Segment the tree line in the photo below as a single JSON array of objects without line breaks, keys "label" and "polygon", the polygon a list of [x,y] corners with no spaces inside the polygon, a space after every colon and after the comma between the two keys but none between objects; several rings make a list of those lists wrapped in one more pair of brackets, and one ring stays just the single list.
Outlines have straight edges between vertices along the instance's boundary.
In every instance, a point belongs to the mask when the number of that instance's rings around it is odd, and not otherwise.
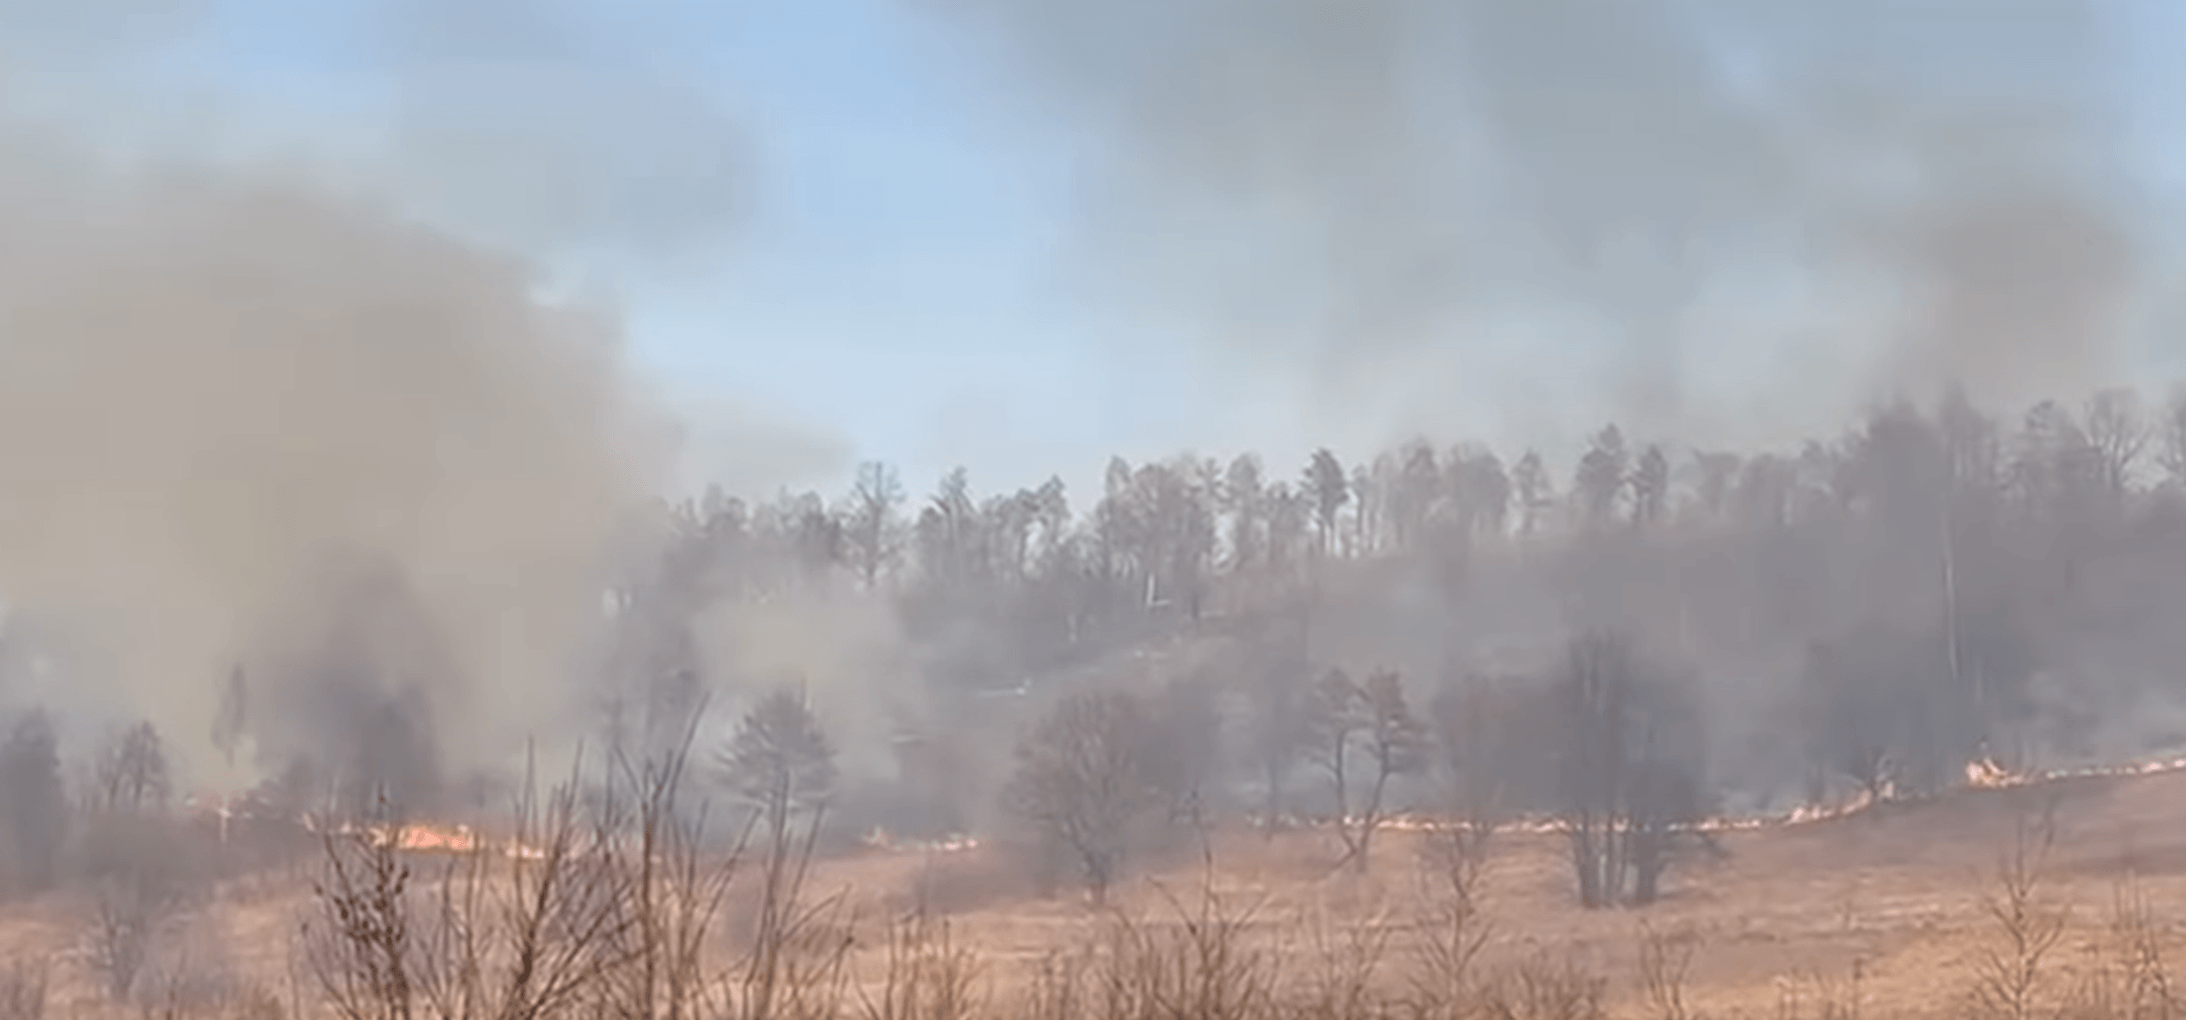
[{"label": "tree line", "polygon": [[[1415,808],[1483,818],[1529,812],[1566,819],[1581,898],[1600,904],[1652,898],[1686,820],[1721,806],[1778,806],[1858,792],[1881,798],[1947,788],[1975,761],[2127,754],[2168,736],[2186,579],[2186,402],[2148,406],[2126,390],[1996,415],[1961,397],[1877,405],[1836,436],[1777,451],[1696,451],[1602,427],[1566,472],[1535,452],[1413,442],[1352,465],[1323,449],[1285,473],[1252,456],[1110,463],[1102,489],[1081,512],[1058,480],[1012,493],[978,494],[961,468],[916,502],[888,465],[863,464],[841,498],[805,493],[752,502],[719,492],[663,509],[657,543],[614,598],[616,639],[599,712],[610,752],[637,754],[681,741],[709,698],[726,689],[764,695],[779,679],[709,675],[695,632],[704,613],[779,602],[884,604],[917,654],[860,682],[936,706],[924,729],[895,740],[896,776],[824,768],[837,817],[917,826],[1017,825],[1040,834],[1052,859],[1103,886],[1147,833],[1225,814],[1329,819],[1348,865],[1365,866],[1378,817]],[[422,804],[441,786],[432,717],[407,693],[370,682],[377,631],[367,626],[328,654],[343,739],[296,755],[260,793],[287,808],[322,804],[335,783],[358,814],[388,790]],[[212,738],[227,753],[272,722],[294,683],[251,690],[240,671],[228,680]],[[405,634],[399,597],[383,592],[373,627]],[[1152,650],[1201,648],[1169,665]]]},{"label": "tree line", "polygon": [[[1001,797],[1020,818],[1052,810],[1061,790],[1128,796],[1129,804],[1085,804],[1095,822],[1046,820],[1089,875],[1114,871],[1119,816],[1166,815],[1236,803],[1249,786],[1265,818],[1302,808],[1338,819],[1349,857],[1363,862],[1373,814],[1430,796],[1561,815],[1572,823],[1576,874],[1589,902],[1651,897],[1676,822],[1730,798],[1750,807],[1860,792],[1876,797],[1932,792],[1961,780],[1969,763],[2131,753],[2163,739],[2179,638],[2168,621],[2186,602],[2186,400],[2149,405],[2128,389],[1997,414],[1954,392],[1929,405],[1901,399],[1873,406],[1838,435],[1771,451],[1693,450],[1603,426],[1565,472],[1536,452],[1412,441],[1353,465],[1322,449],[1287,473],[1250,454],[1112,463],[1082,512],[1058,478],[1018,492],[978,494],[961,468],[915,501],[891,466],[864,463],[840,499],[807,493],[750,502],[719,492],[670,508],[659,566],[625,594],[660,676],[685,692],[704,687],[680,629],[693,607],[803,599],[885,599],[923,655],[918,678],[938,696],[1054,687],[1011,726],[1046,734],[1024,745],[1086,763],[1118,760],[1198,778],[1085,786],[1060,762],[1022,761]],[[1116,657],[1180,640],[1222,644],[1223,653],[1166,686]],[[1208,731],[1168,743],[1197,749],[1188,767],[1129,731],[1193,721]],[[1329,774],[1308,793],[1285,787],[1301,764]],[[1004,732],[942,735],[1008,744]]]}]

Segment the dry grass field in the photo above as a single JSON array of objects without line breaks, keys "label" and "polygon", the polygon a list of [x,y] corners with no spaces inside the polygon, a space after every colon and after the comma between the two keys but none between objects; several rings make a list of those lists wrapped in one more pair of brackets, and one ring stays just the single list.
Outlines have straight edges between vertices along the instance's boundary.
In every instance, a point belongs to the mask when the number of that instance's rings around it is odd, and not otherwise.
[{"label": "dry grass field", "polygon": [[[2032,980],[2038,1014],[2091,1013],[2144,933],[2147,948],[2186,955],[2186,929],[2173,905],[2186,902],[2186,774],[2086,779],[2011,790],[1969,790],[1935,803],[1887,806],[1827,822],[1725,833],[1722,858],[1699,856],[1679,871],[1662,901],[1643,910],[1583,911],[1576,905],[1563,836],[1535,833],[1497,835],[1476,881],[1483,942],[1474,973],[1483,982],[1548,960],[1600,978],[1604,1009],[1618,1016],[1797,1017],[1981,1016],[1980,991],[2014,949],[1999,916],[2016,847],[2027,846],[2035,915],[2061,915],[2063,926]],[[1308,834],[1225,833],[1214,842],[1214,886],[1223,904],[1251,920],[1249,941],[1268,947],[1290,978],[1309,981],[1359,964],[1358,953],[1372,949],[1376,984],[1393,990],[1419,975],[1416,933],[1447,920],[1449,890],[1428,835],[1394,832],[1377,844],[1375,864],[1365,877],[1334,868],[1335,841]],[[1028,977],[1047,953],[1097,940],[1105,913],[1156,920],[1191,912],[1206,884],[1200,862],[1185,861],[1130,883],[1104,913],[1085,904],[1005,899],[955,914],[955,934],[1003,976]],[[901,860],[841,864],[830,878],[859,888],[900,887],[919,874]],[[968,886],[966,874],[991,865],[970,854],[927,863],[940,886]],[[2056,833],[2045,854],[2033,840],[2046,808]],[[1387,936],[1362,947],[1359,926],[1378,926]],[[1678,1001],[1658,1001],[1674,977]]]},{"label": "dry grass field", "polygon": [[[2186,900],[2186,774],[2065,781],[2015,790],[1970,790],[1937,802],[1886,807],[1813,824],[1725,833],[1721,855],[1697,855],[1676,870],[1661,902],[1643,910],[1579,910],[1561,836],[1498,833],[1467,881],[1472,911],[1459,911],[1443,836],[1391,830],[1364,875],[1337,866],[1333,837],[1220,830],[1143,866],[1100,907],[1074,895],[1037,896],[1019,864],[993,847],[942,853],[876,852],[815,862],[797,897],[804,925],[779,953],[811,959],[784,969],[812,993],[766,1014],[945,1020],[950,1017],[1392,1017],[1633,1018],[2156,1017],[2175,1011],[2164,958],[2186,958],[2173,906]],[[307,920],[325,929],[312,888],[312,865],[235,884],[167,924],[136,993],[121,1003],[97,981],[93,906],[81,893],[10,906],[0,927],[0,1018],[40,1015],[16,997],[41,974],[48,986],[44,1016],[326,1016],[300,931]],[[709,973],[747,976],[763,882],[750,864],[726,888],[705,953]],[[2009,894],[2014,847],[2025,849],[2032,890],[2015,914]],[[450,859],[406,854],[421,893]],[[2042,816],[2054,822],[2046,852],[2033,835]],[[746,1003],[721,1008],[733,1017],[760,1015]]]}]

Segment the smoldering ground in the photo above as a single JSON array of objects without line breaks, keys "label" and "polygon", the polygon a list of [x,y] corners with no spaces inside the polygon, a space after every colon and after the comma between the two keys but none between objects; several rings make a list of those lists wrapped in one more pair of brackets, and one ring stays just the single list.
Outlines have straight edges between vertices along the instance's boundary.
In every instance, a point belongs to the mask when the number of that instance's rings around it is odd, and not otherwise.
[{"label": "smoldering ground", "polygon": [[2083,386],[2128,371],[2115,340],[2142,261],[2114,84],[2128,12],[2056,0],[1762,5],[1660,0],[1081,3],[1070,0],[919,0],[1012,83],[1012,121],[1083,156],[1085,225],[1062,270],[1070,288],[1135,304],[1240,391],[1296,394],[1319,441],[1379,448],[1416,431],[1545,444],[1569,451],[1604,418],[1701,443],[1779,441],[1835,424],[1864,402],[1904,387],[1926,398],[1945,380],[1968,382],[1983,399],[2016,403],[2039,381]]}]

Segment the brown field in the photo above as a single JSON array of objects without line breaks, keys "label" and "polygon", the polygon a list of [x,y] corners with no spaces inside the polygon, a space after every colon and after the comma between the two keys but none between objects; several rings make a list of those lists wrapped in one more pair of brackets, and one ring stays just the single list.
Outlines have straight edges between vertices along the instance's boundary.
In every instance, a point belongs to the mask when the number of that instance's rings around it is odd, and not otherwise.
[{"label": "brown field", "polygon": [[[1581,911],[1573,902],[1561,837],[1523,832],[1496,836],[1476,885],[1487,941],[1470,974],[1479,989],[1549,972],[1596,981],[1609,1016],[1819,1018],[2000,1015],[1973,996],[2007,944],[1992,905],[2017,828],[2052,804],[2058,831],[2034,894],[2039,909],[2067,911],[2064,933],[2038,969],[2030,1016],[2157,1016],[2114,1002],[2128,947],[2115,921],[2121,891],[2132,887],[2155,909],[2148,942],[2186,954],[2165,907],[2186,896],[2186,773],[2076,780],[2023,789],[1968,791],[1935,803],[1888,807],[1828,822],[1725,834],[1723,858],[1698,857],[1674,872],[1661,902],[1643,910]],[[1202,918],[1209,887],[1229,927],[1226,950],[1262,969],[1288,1000],[1325,1004],[1283,1016],[1414,1016],[1397,1008],[1422,975],[1421,940],[1451,900],[1423,851],[1433,835],[1387,832],[1366,876],[1335,868],[1335,840],[1318,834],[1224,831],[1143,866],[1101,909],[1075,896],[1039,897],[1006,854],[991,848],[929,854],[876,852],[817,863],[805,899],[841,898],[821,926],[850,943],[837,998],[843,1016],[859,1016],[890,987],[889,924],[924,904],[972,972],[981,1016],[1033,1016],[1042,978],[1114,954],[1130,937],[1175,938],[1179,922]],[[8,908],[0,940],[8,966],[47,970],[53,996],[46,1016],[311,1016],[312,983],[292,947],[312,905],[305,870],[226,886],[211,904],[175,921],[157,973],[216,972],[281,1004],[280,1012],[238,1013],[233,994],[206,1010],[117,1007],[93,982],[86,898],[65,893]],[[752,909],[752,883],[740,878],[724,903],[725,931]],[[1380,1010],[1324,1005],[1349,984],[1360,985]],[[1515,1008],[1507,994],[1497,1015],[1547,1016],[1556,1010]],[[714,946],[725,967],[741,948],[732,936]],[[430,875],[435,858],[419,855],[413,865]]]},{"label": "brown field", "polygon": [[[1662,901],[1642,910],[1584,911],[1576,905],[1562,836],[1530,833],[1497,835],[1478,892],[1489,937],[1480,961],[1484,973],[1542,956],[1573,962],[1604,979],[1605,1001],[1612,1015],[1659,1016],[1642,979],[1641,948],[1650,940],[1690,946],[1684,1001],[1695,1016],[1826,1016],[1857,1001],[1862,1016],[1965,1015],[1989,954],[2002,948],[2000,925],[1990,910],[2019,827],[2053,803],[2057,835],[2039,873],[2038,904],[2067,912],[2067,930],[2048,958],[2042,981],[2056,1011],[2075,998],[2090,975],[2116,963],[2115,917],[2120,893],[2134,890],[2155,908],[2164,948],[2186,952],[2186,935],[2163,908],[2186,898],[2186,774],[2074,780],[2015,790],[1969,790],[1940,802],[1884,808],[1811,825],[1726,833],[1724,859],[1698,859],[1676,872]],[[1346,926],[1376,922],[1394,931],[1382,950],[1381,980],[1403,984],[1413,966],[1403,934],[1424,923],[1440,896],[1418,833],[1390,833],[1377,842],[1374,868],[1364,878],[1333,868],[1334,839],[1301,832],[1268,839],[1254,833],[1224,833],[1215,843],[1215,884],[1225,903],[1252,909],[1255,930],[1299,966],[1326,969],[1332,942],[1347,943]],[[957,933],[1003,973],[1025,973],[1047,953],[1084,939],[1101,914],[1085,904],[1011,900],[957,913]],[[1187,861],[1132,882],[1111,906],[1124,915],[1158,918],[1178,913],[1172,895],[1189,908],[1203,883],[1199,863]],[[914,884],[919,866],[891,860],[839,865],[831,880],[876,888]],[[969,853],[924,865],[942,873],[991,867]]]}]

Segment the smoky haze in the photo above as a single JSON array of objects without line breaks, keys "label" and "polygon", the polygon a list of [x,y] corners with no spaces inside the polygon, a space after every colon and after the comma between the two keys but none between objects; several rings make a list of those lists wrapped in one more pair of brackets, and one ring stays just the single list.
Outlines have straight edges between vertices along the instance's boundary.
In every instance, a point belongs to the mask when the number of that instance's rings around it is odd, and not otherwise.
[{"label": "smoky haze", "polygon": [[[1022,79],[1043,134],[1088,154],[1083,227],[1059,269],[1162,341],[1134,382],[1189,391],[1254,443],[1068,465],[1043,484],[1000,488],[970,469],[912,478],[804,427],[723,401],[699,444],[637,373],[612,299],[567,299],[569,265],[645,266],[648,284],[732,244],[755,199],[740,122],[618,33],[599,4],[358,0],[334,8],[389,108],[363,131],[288,138],[270,109],[207,132],[174,104],[133,121],[114,112],[171,84],[162,54],[212,19],[186,2],[121,35],[45,6],[2,1],[0,171],[0,899],[48,895],[116,1004],[144,993],[132,968],[228,943],[226,896],[281,897],[277,866],[324,852],[291,961],[349,1015],[410,1015],[415,1000],[519,1003],[542,980],[562,1002],[498,1015],[654,1015],[666,986],[765,1012],[780,974],[851,975],[847,954],[807,972],[815,947],[927,953],[909,927],[875,942],[845,920],[867,900],[804,894],[807,856],[912,850],[920,868],[871,869],[889,922],[1109,887],[1213,851],[1221,828],[1296,829],[1313,862],[1368,872],[1384,821],[1465,816],[1421,845],[1474,856],[1501,822],[1558,822],[1580,908],[1647,907],[1721,852],[1707,822],[1911,801],[2186,752],[2186,388],[2165,402],[2117,385],[2151,266],[2105,76],[2114,27],[2064,0],[1845,2],[1763,10],[1722,0],[919,1]],[[407,895],[409,851],[479,852],[507,836],[510,865],[451,869]],[[696,932],[747,940],[717,986]],[[720,486],[683,500],[696,445]],[[495,797],[540,776],[571,779],[545,799]],[[60,53],[101,69],[97,87],[71,76]],[[774,487],[831,471],[824,491]]]},{"label": "smoky haze", "polygon": [[[1926,653],[1977,624],[2006,637],[2084,592],[2019,591],[2015,555],[2064,528],[2160,519],[2154,436],[2180,420],[2118,399],[2041,418],[1858,416],[1870,396],[1962,384],[1985,413],[2011,415],[2037,396],[2072,400],[2121,368],[2120,324],[2147,260],[2131,230],[2103,68],[2108,26],[2066,3],[1833,5],[1831,19],[1723,5],[1528,0],[1113,4],[930,0],[1039,87],[1033,111],[1092,149],[1087,228],[1066,266],[1094,293],[1144,302],[1244,388],[1306,386],[1285,414],[1346,455],[1115,462],[1095,491],[984,492],[967,478],[904,478],[871,463],[827,493],[728,493],[670,508],[677,431],[629,371],[610,311],[542,298],[550,257],[602,249],[669,261],[730,241],[747,198],[736,122],[618,44],[589,7],[466,2],[343,6],[398,95],[386,134],[299,171],[191,148],[187,131],[124,159],[53,118],[7,123],[0,179],[0,590],[59,675],[28,693],[66,715],[146,716],[170,737],[192,779],[243,785],[309,755],[329,767],[460,771],[508,764],[532,736],[566,745],[620,726],[633,702],[672,717],[715,695],[795,688],[841,749],[847,799],[930,806],[842,815],[937,830],[989,821],[1010,744],[1052,690],[1197,678],[1223,688],[1232,731],[1311,671],[1392,665],[1422,698],[1521,647],[1532,680],[1574,630],[1610,628],[1704,676],[1728,747],[1777,725],[1810,674],[1927,670],[1807,652],[1874,626]],[[2098,670],[2072,630],[2036,668],[1996,637],[1996,675],[2065,674],[2074,705],[2157,696],[2161,635],[2136,625]],[[180,4],[151,29],[116,38],[67,20],[37,22],[57,48],[149,74],[164,41],[197,30],[205,12]],[[728,412],[735,458],[764,466],[838,457],[837,446]],[[0,50],[45,113],[106,109],[24,51]],[[255,748],[231,762],[211,737],[239,666]],[[1784,787],[1809,749],[1764,748],[1723,785]],[[2039,504],[2006,535],[1936,527],[1955,499],[1992,513]],[[1249,786],[1252,748],[1226,747],[1220,780]],[[2101,746],[2136,753],[2164,735],[2133,731]],[[1953,729],[1931,763],[1970,755]],[[1902,705],[1847,707],[1864,722]]]},{"label": "smoky haze", "polygon": [[[375,739],[452,769],[505,765],[530,738],[575,738],[594,702],[582,685],[605,645],[602,593],[625,576],[638,514],[675,487],[680,430],[631,370],[611,306],[549,298],[545,257],[597,254],[672,270],[730,242],[745,204],[750,164],[742,122],[668,66],[617,46],[580,5],[369,2],[322,11],[393,97],[385,118],[350,125],[349,141],[291,131],[296,112],[220,82],[190,77],[166,58],[215,28],[209,4],[0,4],[0,362],[1,527],[0,580],[17,646],[8,704],[43,704],[87,734],[141,717],[166,734],[186,783],[230,790],[279,772],[301,753],[339,772],[370,756]],[[746,462],[788,475],[839,453],[832,437],[725,408],[706,437],[724,471]],[[211,740],[223,691],[239,668],[247,683],[251,747],[221,755]],[[384,717],[399,733],[369,736]]]},{"label": "smoky haze", "polygon": [[[270,181],[148,172],[13,186],[0,221],[0,304],[7,340],[0,348],[0,470],[11,480],[0,500],[0,524],[11,537],[0,557],[9,600],[82,644],[94,690],[155,720],[184,742],[210,731],[212,703],[232,664],[265,655],[267,680],[326,631],[346,586],[385,572],[445,649],[438,675],[409,676],[466,721],[480,747],[504,751],[539,719],[527,689],[556,687],[599,615],[607,551],[621,519],[660,484],[668,447],[622,375],[610,326],[535,300],[523,266],[460,246],[367,208],[341,206]],[[331,738],[334,719],[288,720],[302,745]],[[374,639],[394,647],[428,640],[390,629]]]},{"label": "smoky haze", "polygon": [[2132,292],[2140,259],[2122,169],[2114,25],[2092,6],[2059,0],[1761,5],[1665,0],[1310,0],[1093,3],[1074,0],[919,0],[1028,97],[1010,112],[1085,154],[1085,217],[1066,277],[1091,294],[1136,302],[1230,380],[1303,393],[1318,440],[1377,447],[1414,432],[1467,431],[1569,448],[1605,416],[1704,442],[1776,440],[1841,419],[1866,400],[1904,386],[1931,396],[1945,380],[1967,381],[1984,399],[2022,400],[2035,380],[2116,378],[2118,305]]}]

